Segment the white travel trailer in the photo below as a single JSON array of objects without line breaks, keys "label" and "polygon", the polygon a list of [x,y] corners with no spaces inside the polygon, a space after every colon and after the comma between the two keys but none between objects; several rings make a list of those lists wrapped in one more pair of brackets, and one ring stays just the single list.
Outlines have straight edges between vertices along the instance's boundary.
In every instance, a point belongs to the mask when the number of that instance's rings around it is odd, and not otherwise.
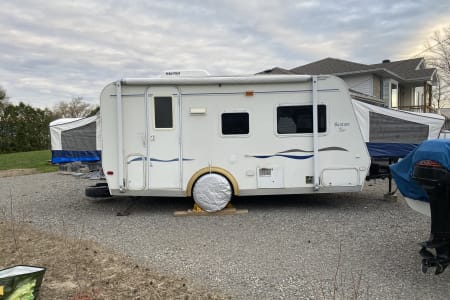
[{"label": "white travel trailer", "polygon": [[361,191],[370,165],[370,157],[356,119],[348,89],[343,80],[333,76],[279,75],[221,77],[184,75],[180,72],[166,72],[165,76],[153,78],[124,79],[108,84],[100,95],[101,106],[103,146],[102,163],[111,195],[136,196],[192,196],[195,202],[206,211],[217,211],[225,207],[233,195],[305,194]]}]

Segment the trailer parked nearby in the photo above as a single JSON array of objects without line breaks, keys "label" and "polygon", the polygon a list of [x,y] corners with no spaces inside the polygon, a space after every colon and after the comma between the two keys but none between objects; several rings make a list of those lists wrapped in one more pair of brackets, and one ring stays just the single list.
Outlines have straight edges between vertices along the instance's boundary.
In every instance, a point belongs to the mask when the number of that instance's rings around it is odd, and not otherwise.
[{"label": "trailer parked nearby", "polygon": [[[436,139],[440,136],[441,130],[444,125],[445,119],[443,116],[431,113],[418,113],[414,112],[397,110],[373,105],[356,100],[353,100],[353,107],[365,142],[372,160],[368,179],[385,178],[390,178],[391,174],[389,169],[389,165],[406,156],[425,140]],[[392,192],[390,187],[389,192]]]},{"label": "trailer parked nearby", "polygon": [[102,142],[101,133],[101,120],[99,116],[91,116],[93,117],[79,118],[63,118],[52,121],[49,126],[51,141],[52,164],[61,164],[75,162],[95,162],[101,160],[101,146]]}]

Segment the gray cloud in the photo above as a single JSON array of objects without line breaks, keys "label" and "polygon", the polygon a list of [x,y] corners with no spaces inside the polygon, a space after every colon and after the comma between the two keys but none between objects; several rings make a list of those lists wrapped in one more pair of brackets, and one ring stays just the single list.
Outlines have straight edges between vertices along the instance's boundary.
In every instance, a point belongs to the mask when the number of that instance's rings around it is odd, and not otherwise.
[{"label": "gray cloud", "polygon": [[432,32],[432,28],[450,17],[450,7],[443,1],[391,1],[383,0],[375,2],[350,0],[338,1],[309,0],[305,1],[245,1],[231,0],[222,2],[210,1],[134,1],[130,2],[117,0],[101,1],[87,0],[73,1],[65,0],[44,2],[31,0],[11,1],[0,1],[0,31],[2,35],[0,42],[0,85],[6,88],[13,102],[23,101],[39,107],[50,107],[60,100],[69,100],[75,96],[80,96],[95,104],[103,86],[109,82],[124,77],[138,77],[155,75],[166,69],[206,69],[214,74],[253,73],[275,66],[290,68],[325,57],[336,57],[364,63],[375,63],[384,58],[403,59],[417,51]]}]

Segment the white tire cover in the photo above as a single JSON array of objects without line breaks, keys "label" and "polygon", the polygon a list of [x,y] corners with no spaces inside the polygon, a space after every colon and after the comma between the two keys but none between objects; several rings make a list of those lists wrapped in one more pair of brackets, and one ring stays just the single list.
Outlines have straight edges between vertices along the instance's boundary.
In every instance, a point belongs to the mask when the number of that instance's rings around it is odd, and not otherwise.
[{"label": "white tire cover", "polygon": [[225,207],[230,201],[232,196],[231,187],[227,179],[221,175],[212,173],[201,176],[196,182],[193,189],[193,197],[195,202],[204,210],[208,212],[214,212],[219,211]]}]

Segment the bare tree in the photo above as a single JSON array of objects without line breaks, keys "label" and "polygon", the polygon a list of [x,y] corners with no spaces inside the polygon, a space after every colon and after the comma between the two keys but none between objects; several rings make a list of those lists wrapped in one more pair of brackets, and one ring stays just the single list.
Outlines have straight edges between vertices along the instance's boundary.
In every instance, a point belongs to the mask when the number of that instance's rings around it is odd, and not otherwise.
[{"label": "bare tree", "polygon": [[0,85],[0,118],[1,120],[5,107],[9,106],[11,103],[9,102],[9,98],[7,95],[6,90],[2,87]]},{"label": "bare tree", "polygon": [[450,25],[440,31],[435,31],[430,40],[426,43],[427,63],[431,66],[436,68],[438,72],[438,84],[433,94],[434,100],[437,104],[438,108],[450,106]]},{"label": "bare tree", "polygon": [[54,115],[59,118],[68,118],[72,117],[73,118],[85,117],[90,116],[95,107],[83,101],[83,97],[75,97],[69,102],[61,101],[54,106],[53,111]]},{"label": "bare tree", "polygon": [[0,101],[1,101],[5,99],[6,99],[6,90],[4,89],[0,86]]},{"label": "bare tree", "polygon": [[0,103],[2,104],[9,105],[9,103],[10,105],[9,98],[5,89],[4,88],[0,86]]}]

